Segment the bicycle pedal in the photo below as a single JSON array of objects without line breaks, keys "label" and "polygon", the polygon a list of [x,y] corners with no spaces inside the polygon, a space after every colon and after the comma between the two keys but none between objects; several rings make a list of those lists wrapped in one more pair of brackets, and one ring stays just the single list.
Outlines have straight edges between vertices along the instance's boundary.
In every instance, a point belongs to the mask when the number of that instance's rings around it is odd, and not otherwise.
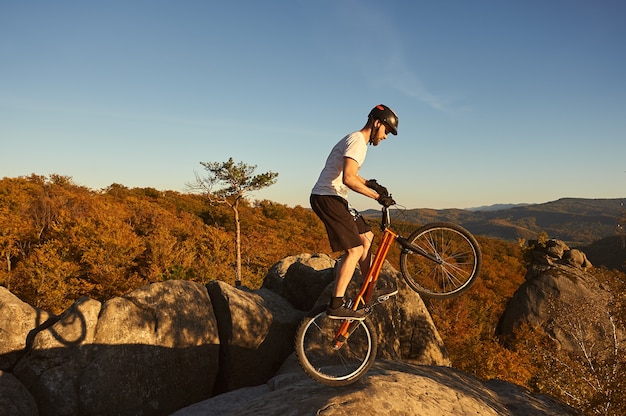
[{"label": "bicycle pedal", "polygon": [[388,295],[384,295],[386,296],[382,296],[375,298],[371,299],[370,302],[367,307],[368,308],[373,311],[373,307],[380,304],[385,301],[389,299],[390,296]]},{"label": "bicycle pedal", "polygon": [[377,299],[378,303],[383,302],[387,300],[393,296],[395,296],[398,294],[398,290],[395,290],[395,291],[378,296]]}]

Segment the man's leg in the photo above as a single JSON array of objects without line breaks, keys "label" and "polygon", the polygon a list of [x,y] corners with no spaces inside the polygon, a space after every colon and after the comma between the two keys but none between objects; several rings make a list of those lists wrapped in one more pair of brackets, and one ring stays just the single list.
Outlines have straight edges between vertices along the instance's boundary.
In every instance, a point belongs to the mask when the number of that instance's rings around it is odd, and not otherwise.
[{"label": "man's leg", "polygon": [[354,319],[361,320],[365,318],[365,314],[363,310],[354,311],[344,306],[344,296],[349,283],[354,273],[357,264],[360,260],[362,256],[363,250],[363,246],[358,246],[347,250],[340,260],[340,262],[336,269],[335,284],[333,295],[329,304],[327,311],[328,317],[332,319]]},{"label": "man's leg", "polygon": [[359,265],[361,274],[365,280],[371,265],[371,253],[370,251],[373,238],[373,233],[370,231],[360,235],[360,237],[362,242],[363,252],[359,260]]},{"label": "man's leg", "polygon": [[341,259],[339,266],[336,270],[334,291],[333,293],[333,297],[343,297],[353,275],[357,264],[362,260],[364,246],[358,246],[348,249],[347,251]]},{"label": "man's leg", "polygon": [[363,277],[365,278],[369,270],[371,262],[371,257],[370,250],[373,234],[371,231],[360,235],[362,243],[362,246],[355,247],[347,250],[346,254],[341,258],[339,267],[336,269],[334,297],[343,297],[356,268],[358,262]]},{"label": "man's leg", "polygon": [[[360,261],[360,268],[363,279],[366,279],[371,266],[371,244],[373,237],[373,233],[370,231],[360,235],[363,242],[364,252]],[[374,294],[374,299],[383,296],[391,296],[398,293],[397,285],[394,279],[386,278],[379,276]]]}]

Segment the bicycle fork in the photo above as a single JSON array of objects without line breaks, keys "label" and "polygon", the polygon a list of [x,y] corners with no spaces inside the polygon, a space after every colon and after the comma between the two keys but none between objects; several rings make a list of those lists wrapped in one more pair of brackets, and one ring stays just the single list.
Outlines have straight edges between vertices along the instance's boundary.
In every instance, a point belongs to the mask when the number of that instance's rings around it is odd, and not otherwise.
[{"label": "bicycle fork", "polygon": [[[393,241],[399,236],[387,228],[384,231],[383,237],[374,257],[368,273],[360,290],[351,306],[353,310],[357,310],[362,305],[367,305],[375,289],[375,284],[378,278],[389,250]],[[353,320],[343,320],[333,340],[332,347],[335,350],[339,350],[359,324]]]}]

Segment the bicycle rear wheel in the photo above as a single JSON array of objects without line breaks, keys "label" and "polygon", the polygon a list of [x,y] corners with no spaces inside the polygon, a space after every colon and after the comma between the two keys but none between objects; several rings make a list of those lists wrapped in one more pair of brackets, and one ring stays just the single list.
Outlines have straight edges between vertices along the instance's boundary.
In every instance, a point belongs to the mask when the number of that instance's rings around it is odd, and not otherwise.
[{"label": "bicycle rear wheel", "polygon": [[418,293],[427,297],[436,298],[448,298],[456,296],[467,290],[474,283],[478,276],[482,262],[482,255],[481,250],[475,238],[461,226],[450,223],[432,223],[424,226],[413,232],[407,240],[437,258],[438,263],[414,251],[403,250],[400,256],[401,274],[409,286]]},{"label": "bicycle rear wheel", "polygon": [[337,349],[333,347],[335,335],[343,321],[328,318],[324,310],[314,312],[311,316],[303,319],[296,332],[295,345],[296,356],[305,373],[317,382],[330,386],[344,386],[354,383],[367,372],[375,360],[377,349],[377,338],[375,329],[369,320],[353,321],[349,328],[350,337]]}]

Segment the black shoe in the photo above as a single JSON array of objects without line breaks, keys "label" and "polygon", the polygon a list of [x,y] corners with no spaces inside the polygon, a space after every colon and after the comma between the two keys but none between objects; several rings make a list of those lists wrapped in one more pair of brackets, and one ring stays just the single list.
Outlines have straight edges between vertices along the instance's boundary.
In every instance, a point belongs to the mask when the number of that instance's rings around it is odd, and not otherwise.
[{"label": "black shoe", "polygon": [[328,307],[326,312],[328,317],[332,319],[349,320],[364,320],[366,315],[364,310],[356,310],[356,311],[346,307],[347,306],[343,305],[341,307],[335,308]]}]

